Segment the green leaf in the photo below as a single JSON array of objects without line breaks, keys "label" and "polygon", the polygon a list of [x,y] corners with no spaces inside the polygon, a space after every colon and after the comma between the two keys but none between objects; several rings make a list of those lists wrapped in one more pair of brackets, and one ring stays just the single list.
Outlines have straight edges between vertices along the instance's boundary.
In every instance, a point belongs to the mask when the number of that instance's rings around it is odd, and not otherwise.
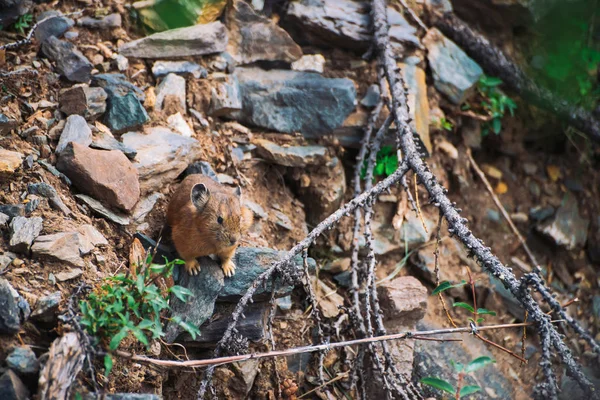
[{"label": "green leaf", "polygon": [[382,176],[385,171],[385,163],[383,162],[378,162],[375,167],[374,170],[374,176]]},{"label": "green leaf", "polygon": [[421,378],[421,383],[425,384],[452,394],[455,394],[455,390],[453,386],[451,384],[444,380],[438,378],[432,377]]},{"label": "green leaf", "polygon": [[488,87],[493,87],[501,85],[503,82],[500,78],[494,77],[482,76],[480,79],[480,83],[485,86]]},{"label": "green leaf", "polygon": [[[83,398],[81,394],[80,393],[76,393],[74,397],[75,400],[83,400]],[[2,29],[0,25],[0,30]]]},{"label": "green leaf", "polygon": [[155,264],[151,264],[149,267],[151,272],[158,274],[164,273],[162,272],[165,271],[167,267],[166,265]]},{"label": "green leaf", "polygon": [[478,318],[477,321],[478,325],[479,324],[484,321],[484,318]]},{"label": "green leaf", "polygon": [[171,319],[191,335],[193,340],[197,337],[196,336],[200,335],[200,331],[199,328],[193,325],[183,321],[180,317],[176,316]]},{"label": "green leaf", "polygon": [[395,172],[398,167],[398,160],[397,155],[392,155],[394,156],[391,156],[386,159],[385,168],[385,174],[389,176],[390,175],[391,175]]},{"label": "green leaf", "polygon": [[490,315],[495,316],[497,315],[496,312],[489,310],[481,308],[480,308],[477,310],[477,314],[484,315]]},{"label": "green leaf", "polygon": [[136,281],[136,286],[138,293],[143,293],[144,289],[144,277],[142,274],[138,274]]},{"label": "green leaf", "polygon": [[472,313],[474,313],[475,310],[474,309],[472,306],[466,303],[462,302],[458,302],[453,304],[453,307],[460,307],[466,309]]},{"label": "green leaf", "polygon": [[108,377],[113,367],[113,360],[110,354],[106,354],[104,357],[105,376]]},{"label": "green leaf", "polygon": [[142,330],[136,327],[131,330],[133,334],[138,340],[138,341],[147,346],[148,346],[149,342],[147,337]]},{"label": "green leaf", "polygon": [[441,292],[450,289],[450,288],[459,287],[466,285],[468,283],[464,280],[463,279],[460,283],[452,285],[452,283],[448,281],[443,281],[445,282],[440,283],[440,285],[433,290],[432,295],[436,295]]},{"label": "green leaf", "polygon": [[477,358],[473,360],[466,366],[465,371],[467,373],[475,371],[484,367],[489,364],[497,362],[491,358],[487,356],[483,356]]},{"label": "green leaf", "polygon": [[116,350],[121,342],[127,335],[129,331],[129,327],[125,326],[121,328],[121,329],[111,340],[109,344],[110,351],[111,350]]},{"label": "green leaf", "polygon": [[454,360],[450,360],[450,364],[455,368],[458,373],[462,372],[464,368],[464,365],[461,363],[455,362]]},{"label": "green leaf", "polygon": [[461,397],[469,395],[477,392],[481,390],[481,387],[474,385],[470,385],[472,386],[466,386],[461,389],[459,395]]},{"label": "green leaf", "polygon": [[500,118],[494,118],[492,121],[492,128],[495,134],[499,134],[501,131],[502,127],[502,123]]},{"label": "green leaf", "polygon": [[169,292],[173,293],[177,298],[183,302],[185,302],[186,301],[188,297],[193,297],[194,295],[189,289],[179,286],[174,286],[169,289]]}]

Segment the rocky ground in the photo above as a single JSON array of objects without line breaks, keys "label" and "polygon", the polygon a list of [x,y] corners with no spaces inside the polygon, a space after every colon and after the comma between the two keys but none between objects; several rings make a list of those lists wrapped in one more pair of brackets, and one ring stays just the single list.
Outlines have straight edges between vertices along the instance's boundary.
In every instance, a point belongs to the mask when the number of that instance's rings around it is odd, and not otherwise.
[{"label": "rocky ground", "polygon": [[[349,0],[296,1],[286,5],[232,0],[219,19],[185,28],[144,35],[131,11],[144,7],[105,0],[84,7],[76,3],[38,4],[13,3],[18,15],[29,11],[39,23],[32,43],[0,52],[0,325],[0,393],[12,399],[36,398],[38,375],[51,343],[66,331],[60,318],[75,288],[83,282],[95,288],[103,279],[127,268],[136,238],[147,247],[162,237],[167,202],[183,175],[205,173],[225,185],[242,187],[245,202],[256,218],[236,256],[236,277],[224,279],[217,265],[207,260],[198,277],[179,274],[179,283],[197,294],[190,303],[172,302],[173,313],[200,327],[202,335],[194,341],[175,326],[167,326],[165,340],[148,350],[129,341],[122,349],[163,359],[207,358],[220,338],[236,301],[263,270],[352,195],[351,184],[355,158],[369,113],[380,99],[375,62],[360,58],[369,48],[368,6]],[[483,238],[503,262],[521,271],[532,270],[529,259],[468,161],[469,150],[493,186],[496,194],[532,249],[561,302],[580,299],[567,310],[599,339],[600,303],[597,272],[600,261],[600,208],[596,152],[576,135],[563,135],[553,117],[517,99],[517,116],[504,118],[501,134],[482,137],[480,119],[460,107],[481,100],[475,88],[484,71],[457,46],[433,28],[426,31],[396,4],[388,8],[393,47],[408,88],[414,129],[427,151],[427,163],[463,210],[475,234]],[[438,298],[429,295],[435,286],[434,257],[437,212],[420,193],[423,221],[407,209],[406,195],[396,189],[379,197],[373,224],[379,285],[388,331],[450,327]],[[498,362],[472,377],[485,391],[473,398],[530,398],[532,386],[539,378],[539,344],[532,329],[525,342],[526,364],[469,336],[462,343],[400,342],[392,347],[397,364],[416,381],[425,376],[453,377],[449,360],[464,362],[482,355],[490,355]],[[218,369],[214,379],[223,398],[275,398],[277,377],[300,395],[316,387],[316,374],[309,354],[276,361],[252,361]],[[333,327],[348,318],[341,307],[348,298],[352,219],[345,219],[309,252],[322,315]],[[103,390],[110,393],[143,393],[169,399],[195,398],[200,380],[199,371],[159,370],[121,359],[108,379],[96,376]],[[440,250],[441,280],[467,280],[467,265],[474,272],[479,306],[498,312],[487,323],[521,322],[525,315],[499,282],[492,280],[443,229]],[[273,328],[278,349],[311,344],[313,323],[303,289],[276,280],[278,307]],[[266,319],[272,287],[264,287],[239,328],[256,352],[266,350]],[[487,337],[521,355],[521,330],[492,331]],[[600,379],[587,343],[571,340],[591,379]],[[329,380],[346,371],[339,352],[330,352],[325,361]],[[470,287],[449,290],[445,302],[472,301]],[[345,386],[335,383],[328,390],[310,393],[317,398],[342,398]],[[11,31],[0,31],[0,40],[6,44],[22,37]],[[422,18],[430,1],[409,3]],[[6,26],[15,21],[13,14],[0,10],[0,20]],[[572,395],[570,378],[562,377],[563,395]],[[461,325],[467,324],[468,314],[451,310]],[[89,391],[89,378],[80,378],[78,392]],[[347,338],[347,332],[332,332],[332,342]],[[168,237],[161,249],[170,252]]]}]

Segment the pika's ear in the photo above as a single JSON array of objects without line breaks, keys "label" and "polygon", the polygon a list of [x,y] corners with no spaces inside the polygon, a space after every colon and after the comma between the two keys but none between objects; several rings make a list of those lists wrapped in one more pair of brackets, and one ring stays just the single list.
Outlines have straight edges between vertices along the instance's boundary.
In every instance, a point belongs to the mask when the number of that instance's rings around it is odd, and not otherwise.
[{"label": "pika's ear", "polygon": [[191,193],[191,200],[192,202],[198,210],[198,211],[202,211],[205,207],[210,197],[210,193],[208,189],[205,185],[200,183],[193,186]]},{"label": "pika's ear", "polygon": [[234,194],[237,196],[235,197],[241,198],[242,192],[242,191],[240,186],[237,186],[234,191]]}]

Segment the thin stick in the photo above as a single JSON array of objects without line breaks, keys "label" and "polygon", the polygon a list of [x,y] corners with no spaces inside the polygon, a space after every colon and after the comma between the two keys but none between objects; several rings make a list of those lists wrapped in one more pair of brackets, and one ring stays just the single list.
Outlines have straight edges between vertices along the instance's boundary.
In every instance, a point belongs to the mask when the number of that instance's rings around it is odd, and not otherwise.
[{"label": "thin stick", "polygon": [[[412,339],[416,336],[421,337],[445,334],[462,333],[472,333],[472,327],[463,327],[461,328],[453,328],[424,331],[409,331],[386,335],[370,337],[326,344],[313,345],[263,353],[255,353],[243,355],[221,357],[210,359],[201,360],[183,361],[161,360],[133,354],[118,350],[113,353],[115,355],[137,361],[168,367],[188,368],[227,364],[255,359],[293,355],[305,353],[309,353],[343,347],[384,341]],[[507,329],[525,326],[531,326],[536,323],[530,322],[528,323],[503,324],[479,327],[476,329],[479,331]],[[552,323],[564,322],[564,320],[553,320]]]},{"label": "thin stick", "polygon": [[[522,358],[525,358],[525,351],[526,331],[526,326],[523,327],[522,344],[522,349],[521,354]],[[528,316],[528,312],[527,309],[525,312],[524,321],[526,324]],[[523,367],[525,364],[526,363],[521,363],[521,367]]]},{"label": "thin stick", "polygon": [[[500,211],[504,218],[508,223],[511,229],[521,244],[527,255],[538,273],[542,270],[535,257],[518,230],[507,212],[494,192],[490,184],[485,175],[473,158],[470,150],[468,147],[466,153],[471,165],[483,183],[493,200],[495,204]],[[526,273],[530,271],[522,271]]]},{"label": "thin stick", "polygon": [[417,180],[417,175],[413,174],[414,178],[415,202],[416,200],[417,213],[419,217],[424,229],[427,234],[429,233],[423,217],[419,203],[419,198]]},{"label": "thin stick", "polygon": [[340,380],[348,377],[348,372],[341,374],[332,379],[327,382],[324,383],[305,393],[298,397],[296,398],[300,399],[314,392],[327,386]]},{"label": "thin stick", "polygon": [[499,349],[500,350],[518,359],[523,363],[527,364],[527,360],[526,360],[512,351],[492,341],[485,338],[478,333],[474,333],[474,336],[488,344]]}]

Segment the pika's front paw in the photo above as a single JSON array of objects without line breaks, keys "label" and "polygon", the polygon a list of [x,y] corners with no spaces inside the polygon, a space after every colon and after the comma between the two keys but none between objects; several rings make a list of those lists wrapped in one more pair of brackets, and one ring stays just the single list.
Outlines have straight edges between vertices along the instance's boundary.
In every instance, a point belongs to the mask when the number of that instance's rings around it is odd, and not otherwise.
[{"label": "pika's front paw", "polygon": [[225,276],[230,277],[232,277],[235,273],[236,267],[233,261],[229,260],[229,261],[223,263],[222,266],[221,266]]},{"label": "pika's front paw", "polygon": [[200,272],[201,268],[197,260],[195,259],[190,261],[186,261],[185,266],[186,271],[188,274],[193,276],[198,274]]}]

